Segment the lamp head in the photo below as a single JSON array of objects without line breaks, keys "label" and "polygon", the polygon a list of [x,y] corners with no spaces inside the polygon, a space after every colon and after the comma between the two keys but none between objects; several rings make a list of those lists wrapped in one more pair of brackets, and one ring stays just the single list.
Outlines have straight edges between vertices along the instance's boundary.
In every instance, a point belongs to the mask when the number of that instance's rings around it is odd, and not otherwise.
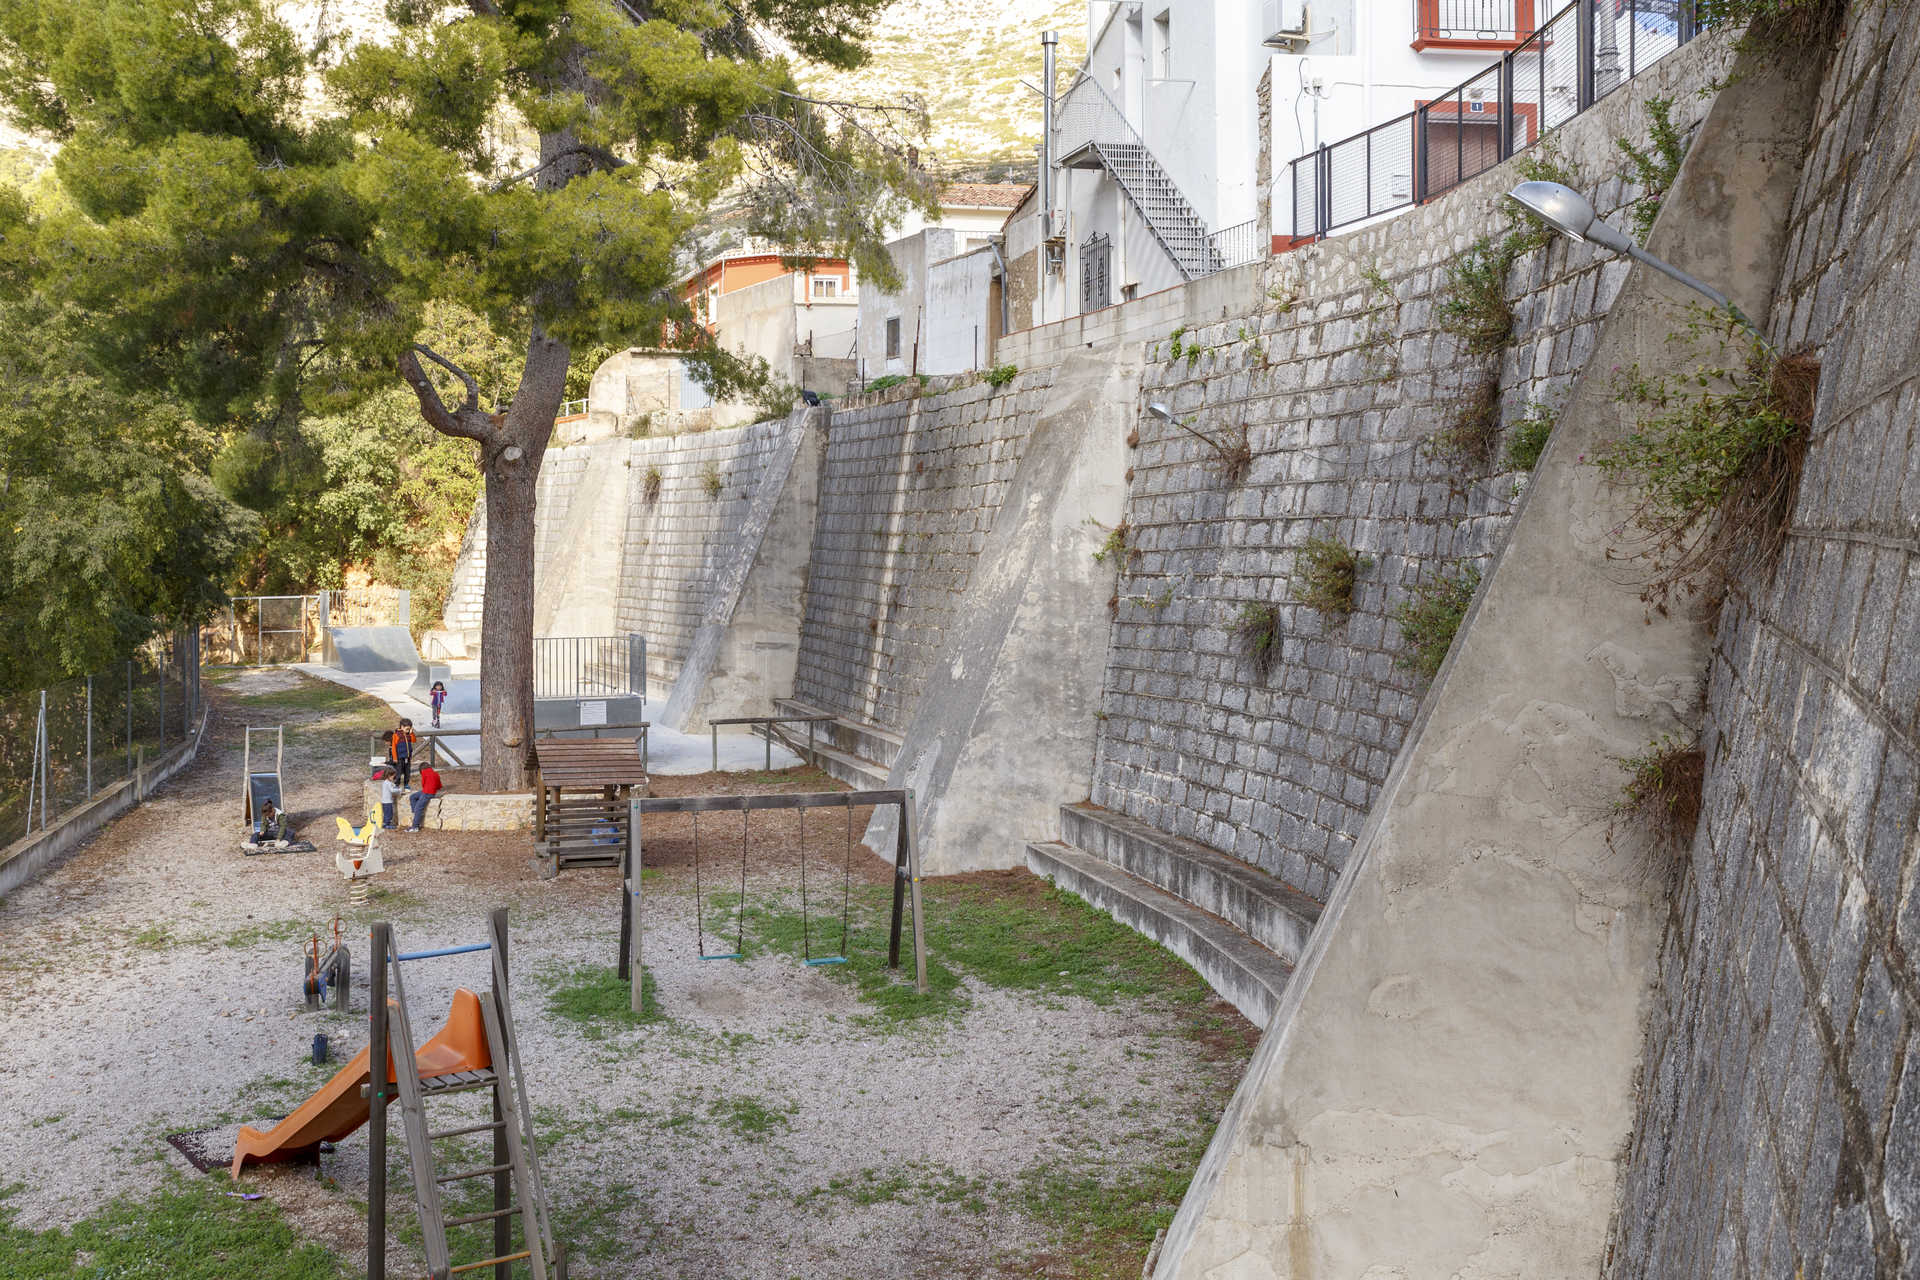
[{"label": "lamp head", "polygon": [[1159,402],[1154,402],[1147,406],[1148,412],[1158,418],[1169,423],[1175,423],[1174,415],[1166,404]]},{"label": "lamp head", "polygon": [[1589,241],[1616,251],[1624,251],[1631,242],[1620,232],[1598,218],[1590,202],[1577,191],[1557,182],[1534,180],[1521,183],[1509,193],[1509,198],[1546,222],[1557,231],[1577,241]]}]

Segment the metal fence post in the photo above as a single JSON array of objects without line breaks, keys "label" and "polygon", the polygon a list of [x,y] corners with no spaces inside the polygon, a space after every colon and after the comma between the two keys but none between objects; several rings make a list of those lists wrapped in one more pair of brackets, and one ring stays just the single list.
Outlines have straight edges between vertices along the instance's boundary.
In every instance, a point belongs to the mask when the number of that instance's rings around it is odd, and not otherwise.
[{"label": "metal fence post", "polygon": [[1417,205],[1426,202],[1429,184],[1427,144],[1427,108],[1419,107],[1413,114],[1413,169],[1413,203]]},{"label": "metal fence post", "polygon": [[1514,99],[1514,54],[1508,53],[1502,57],[1499,63],[1498,88],[1498,132],[1498,155],[1503,162],[1515,153],[1513,141]]},{"label": "metal fence post", "polygon": [[134,767],[134,664],[130,658],[127,663],[127,686],[126,717],[127,731],[126,760],[127,776],[132,778]]},{"label": "metal fence post", "polygon": [[157,727],[160,747],[164,750],[166,735],[166,710],[165,687],[166,664],[164,660],[156,664],[156,681],[158,701]]},{"label": "metal fence post", "polygon": [[93,793],[93,676],[88,675],[86,686],[86,767],[85,776],[86,795],[89,800]]},{"label": "metal fence post", "polygon": [[1576,37],[1577,111],[1584,112],[1595,102],[1595,0],[1576,0]]}]

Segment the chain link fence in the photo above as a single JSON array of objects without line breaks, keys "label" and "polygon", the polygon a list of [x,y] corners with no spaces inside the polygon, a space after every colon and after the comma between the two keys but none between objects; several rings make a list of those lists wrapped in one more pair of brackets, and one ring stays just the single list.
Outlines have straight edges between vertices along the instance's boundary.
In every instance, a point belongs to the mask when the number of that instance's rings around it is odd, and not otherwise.
[{"label": "chain link fence", "polygon": [[0,700],[0,847],[52,825],[108,787],[131,778],[143,760],[150,763],[192,736],[202,714],[199,636],[191,631],[149,642],[132,659],[89,675]]}]

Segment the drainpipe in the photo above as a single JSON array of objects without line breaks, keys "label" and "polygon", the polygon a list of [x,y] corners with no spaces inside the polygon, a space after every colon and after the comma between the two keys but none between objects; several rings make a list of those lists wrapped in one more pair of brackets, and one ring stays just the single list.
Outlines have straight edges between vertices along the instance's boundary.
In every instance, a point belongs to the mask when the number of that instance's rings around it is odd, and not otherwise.
[{"label": "drainpipe", "polygon": [[1057,31],[1047,30],[1042,32],[1043,60],[1043,129],[1038,180],[1040,231],[1036,255],[1037,301],[1039,309],[1038,323],[1045,324],[1046,272],[1046,245],[1050,236],[1053,195],[1053,142]]}]

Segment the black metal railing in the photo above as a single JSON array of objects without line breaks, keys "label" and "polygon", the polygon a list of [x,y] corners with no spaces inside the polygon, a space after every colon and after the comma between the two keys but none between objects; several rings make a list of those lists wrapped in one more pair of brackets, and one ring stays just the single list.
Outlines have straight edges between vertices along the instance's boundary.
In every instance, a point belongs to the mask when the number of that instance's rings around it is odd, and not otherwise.
[{"label": "black metal railing", "polygon": [[637,635],[534,638],[534,690],[536,699],[591,698],[630,695],[644,696],[646,684],[646,638]]},{"label": "black metal railing", "polygon": [[1455,47],[1517,42],[1533,32],[1535,0],[1414,0],[1416,24],[1416,49],[1433,44]]},{"label": "black metal railing", "polygon": [[[1708,11],[1698,0],[1574,0],[1489,67],[1407,114],[1297,158],[1287,167],[1286,191],[1275,192],[1275,233],[1301,244],[1345,227],[1432,199],[1537,143],[1542,137],[1691,39]],[[1470,10],[1514,10],[1516,36],[1530,6],[1416,1],[1422,12],[1465,14]]]}]

